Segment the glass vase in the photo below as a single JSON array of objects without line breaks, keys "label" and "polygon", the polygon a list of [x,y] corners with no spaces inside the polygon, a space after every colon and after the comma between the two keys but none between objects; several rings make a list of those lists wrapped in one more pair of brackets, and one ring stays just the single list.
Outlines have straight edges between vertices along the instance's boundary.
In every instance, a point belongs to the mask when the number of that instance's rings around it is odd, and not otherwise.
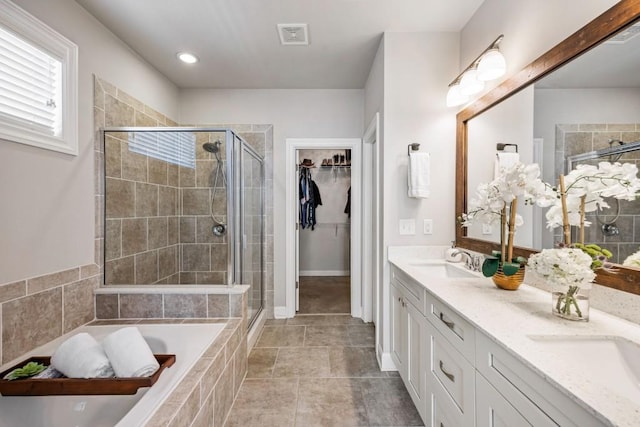
[{"label": "glass vase", "polygon": [[557,316],[565,319],[577,321],[589,321],[589,297],[590,283],[583,287],[579,286],[566,286],[561,289],[557,289],[552,292],[552,313]]}]

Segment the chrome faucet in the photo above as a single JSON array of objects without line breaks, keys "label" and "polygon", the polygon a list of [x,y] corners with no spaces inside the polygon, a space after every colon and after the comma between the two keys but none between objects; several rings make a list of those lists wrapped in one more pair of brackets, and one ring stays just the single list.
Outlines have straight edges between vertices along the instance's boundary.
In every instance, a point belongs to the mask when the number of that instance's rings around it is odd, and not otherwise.
[{"label": "chrome faucet", "polygon": [[463,255],[466,259],[465,263],[465,267],[473,271],[480,271],[484,256],[480,255],[474,255],[469,252],[459,248],[455,248],[454,252],[451,252],[451,256]]}]

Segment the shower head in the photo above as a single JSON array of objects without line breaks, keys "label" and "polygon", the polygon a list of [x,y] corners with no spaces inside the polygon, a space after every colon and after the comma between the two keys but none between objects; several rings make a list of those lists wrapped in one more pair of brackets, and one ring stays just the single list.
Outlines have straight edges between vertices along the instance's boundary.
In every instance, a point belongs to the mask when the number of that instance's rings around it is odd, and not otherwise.
[{"label": "shower head", "polygon": [[208,142],[204,143],[203,145],[203,149],[208,152],[213,153],[218,153],[220,149],[221,142],[219,141],[215,141],[214,143]]}]

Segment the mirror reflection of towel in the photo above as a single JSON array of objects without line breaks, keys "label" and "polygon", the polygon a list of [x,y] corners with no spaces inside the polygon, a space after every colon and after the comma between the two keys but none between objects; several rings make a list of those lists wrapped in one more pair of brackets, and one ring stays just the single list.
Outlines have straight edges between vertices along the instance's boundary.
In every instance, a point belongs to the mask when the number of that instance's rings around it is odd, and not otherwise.
[{"label": "mirror reflection of towel", "polygon": [[513,166],[519,162],[519,154],[516,152],[500,152],[496,154],[494,170],[494,179],[500,175],[501,169],[509,168]]}]

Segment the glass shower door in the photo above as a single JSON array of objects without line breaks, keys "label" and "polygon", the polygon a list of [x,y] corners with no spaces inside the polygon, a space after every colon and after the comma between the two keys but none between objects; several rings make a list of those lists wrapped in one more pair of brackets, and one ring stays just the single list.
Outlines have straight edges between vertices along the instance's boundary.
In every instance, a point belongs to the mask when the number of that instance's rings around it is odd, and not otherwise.
[{"label": "glass shower door", "polygon": [[241,193],[240,197],[241,205],[241,215],[240,219],[241,225],[240,243],[241,247],[241,279],[239,283],[251,286],[248,293],[248,318],[250,325],[263,307],[264,281],[263,272],[264,220],[263,203],[264,181],[263,160],[245,141],[241,140],[240,158],[241,162],[240,181]]}]

